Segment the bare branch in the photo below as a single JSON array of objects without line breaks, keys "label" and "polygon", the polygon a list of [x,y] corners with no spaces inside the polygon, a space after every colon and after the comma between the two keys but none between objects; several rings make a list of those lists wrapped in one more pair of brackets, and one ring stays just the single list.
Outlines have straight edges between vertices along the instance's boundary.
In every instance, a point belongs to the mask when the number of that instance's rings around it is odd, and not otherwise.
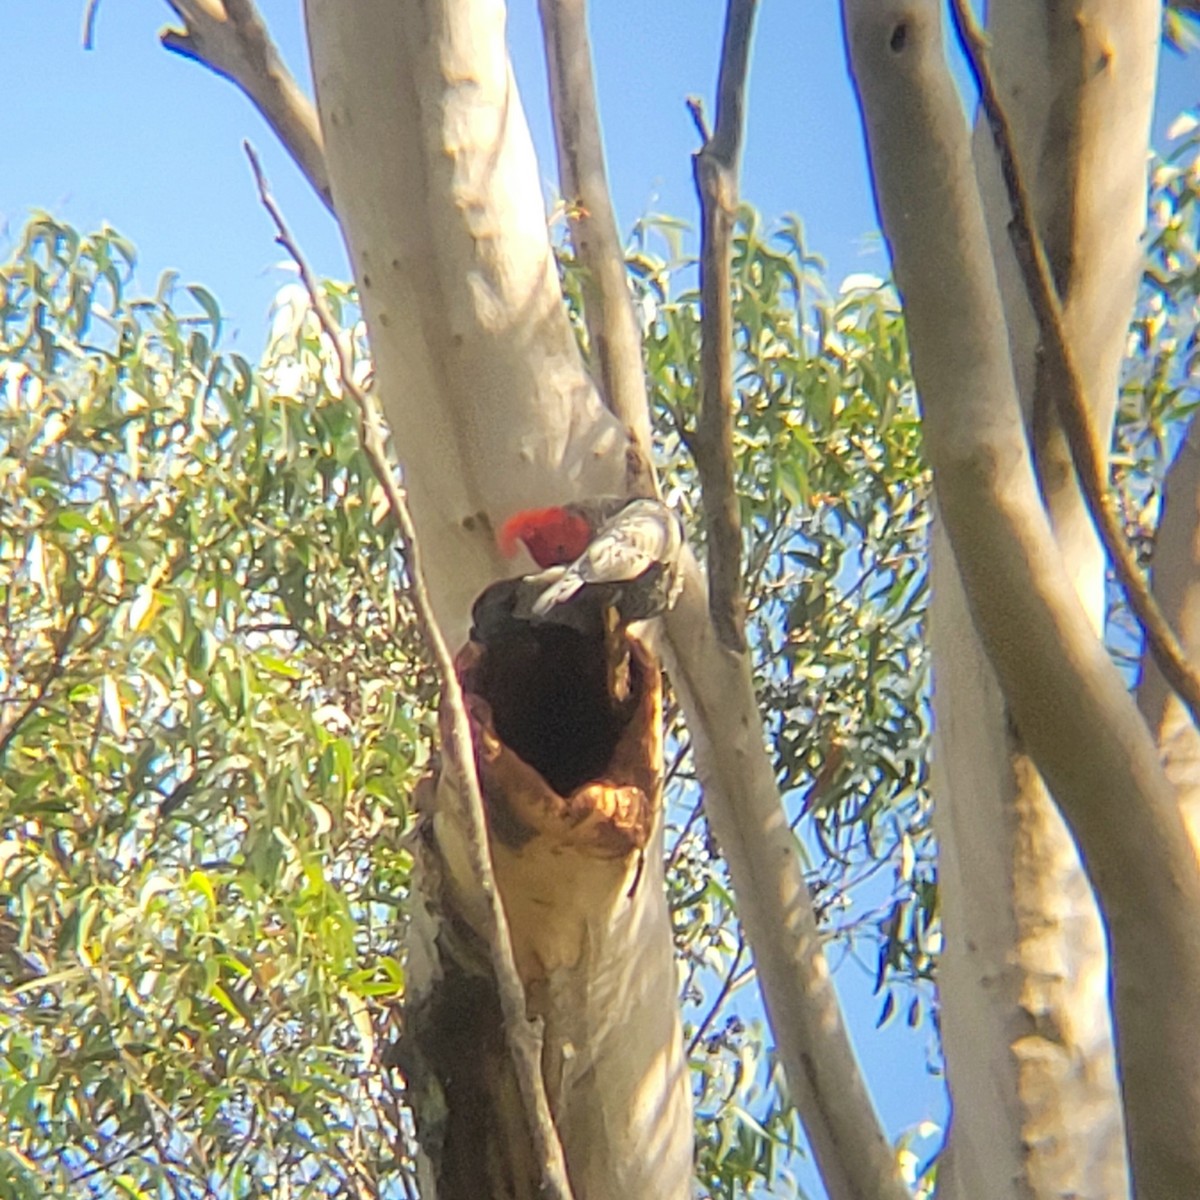
[{"label": "bare branch", "polygon": [[[908,1195],[851,1046],[798,857],[796,842],[784,816],[773,769],[761,741],[761,720],[739,625],[740,653],[730,653],[705,614],[705,585],[694,561],[686,565],[684,593],[668,618],[670,668],[695,742],[706,814],[727,862],[785,1072],[829,1194],[835,1200],[907,1200]],[[743,18],[730,18],[732,49],[724,52],[719,94],[734,93],[722,107],[736,134],[730,146],[727,133],[716,143],[736,169],[750,21],[755,5],[734,3]],[[699,100],[688,105],[706,146],[711,139]],[[719,344],[732,348],[732,328],[726,296],[726,332]]]},{"label": "bare branch", "polygon": [[[41,675],[32,695],[21,709],[10,716],[5,716],[0,704],[0,764],[4,760],[10,746],[16,738],[24,724],[40,710],[46,702],[51,688],[62,676],[67,655],[74,637],[81,625],[83,614],[78,604],[60,633],[54,639],[54,652],[49,662],[44,665]],[[107,622],[100,627],[106,630]],[[15,700],[7,703],[16,704]]]},{"label": "bare branch", "polygon": [[547,65],[561,192],[566,205],[574,245],[583,268],[584,317],[605,403],[625,425],[630,441],[626,464],[630,494],[649,496],[658,494],[651,458],[651,436],[641,338],[630,295],[626,264],[608,188],[593,74],[585,0],[539,0]]},{"label": "bare branch", "polygon": [[100,0],[87,0],[84,14],[82,30],[82,41],[85,49],[90,50],[94,48],[95,40],[95,29]]},{"label": "bare branch", "polygon": [[274,44],[253,0],[166,0],[183,23],[184,29],[166,29],[159,37],[164,48],[200,63],[237,85],[262,114],[328,209],[333,212],[333,201],[325,163],[322,136],[315,107],[288,70]]},{"label": "bare branch", "polygon": [[750,943],[767,1013],[792,1094],[830,1200],[910,1200],[890,1144],[882,1129],[848,1035],[793,835],[783,812],[773,765],[764,749],[761,723],[748,655],[730,653],[719,641],[707,614],[704,583],[696,563],[688,559],[681,598],[667,618],[670,650],[669,673],[682,702],[704,792],[706,817],[730,871],[740,919]]},{"label": "bare branch", "polygon": [[1194,723],[1200,728],[1200,676],[1190,667],[1185,653],[1155,599],[1127,541],[1108,483],[1104,457],[1090,418],[1081,376],[1065,331],[1062,307],[1043,245],[1036,228],[1032,202],[1016,161],[1013,135],[999,98],[989,62],[987,40],[964,0],[951,0],[951,10],[957,33],[980,92],[981,102],[994,139],[1013,214],[1010,235],[1037,321],[1053,393],[1082,492],[1127,602],[1144,632],[1156,665],[1189,709]]},{"label": "bare branch", "polygon": [[712,1024],[729,997],[735,985],[739,981],[739,972],[746,950],[744,933],[739,932],[736,952],[726,972],[724,980],[707,1012],[698,1024],[688,1044],[687,1052],[689,1059],[703,1040]]},{"label": "bare branch", "polygon": [[[734,408],[732,282],[732,240],[738,205],[738,176],[744,121],[744,99],[756,0],[729,0],[721,54],[715,129],[694,157],[694,174],[702,212],[700,270],[701,310],[701,359],[700,404],[693,447],[700,480],[707,535],[710,612],[721,642],[733,651],[745,650],[745,602],[742,582],[740,509],[735,483],[733,447]],[[703,116],[696,101],[689,106],[700,130],[704,128]]]},{"label": "bare branch", "polygon": [[426,587],[414,526],[405,497],[387,460],[381,419],[373,402],[354,381],[350,362],[335,322],[313,276],[268,189],[263,170],[251,145],[244,143],[262,201],[277,229],[277,241],[295,261],[317,318],[335,350],[342,384],[357,406],[363,448],[388,499],[390,509],[403,538],[414,609],[421,632],[432,655],[441,688],[441,700],[451,719],[443,719],[445,768],[456,783],[451,792],[465,801],[458,818],[467,834],[467,849],[484,904],[481,912],[510,1047],[534,1146],[541,1169],[543,1193],[552,1200],[571,1200],[562,1148],[550,1112],[540,1065],[541,1038],[526,1015],[526,995],[515,965],[508,927],[493,874],[484,804],[477,774],[470,726],[452,656],[438,625]]}]

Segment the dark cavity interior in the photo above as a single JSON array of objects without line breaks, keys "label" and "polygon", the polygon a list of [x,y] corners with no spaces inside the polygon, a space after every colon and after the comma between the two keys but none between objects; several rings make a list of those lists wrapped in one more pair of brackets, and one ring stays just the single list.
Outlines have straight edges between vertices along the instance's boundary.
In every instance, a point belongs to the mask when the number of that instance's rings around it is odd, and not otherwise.
[{"label": "dark cavity interior", "polygon": [[497,733],[515,753],[538,771],[555,792],[565,796],[584,784],[602,777],[641,689],[636,660],[631,665],[631,700],[619,705],[610,698],[604,638],[558,624],[515,622],[486,642],[487,651],[476,675],[475,689],[491,706]]}]

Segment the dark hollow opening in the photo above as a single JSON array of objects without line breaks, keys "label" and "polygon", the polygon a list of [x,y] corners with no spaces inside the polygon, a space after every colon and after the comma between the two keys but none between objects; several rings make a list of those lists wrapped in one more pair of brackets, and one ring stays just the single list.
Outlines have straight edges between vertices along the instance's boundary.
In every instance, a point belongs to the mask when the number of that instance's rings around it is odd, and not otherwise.
[{"label": "dark hollow opening", "polygon": [[557,793],[566,796],[581,785],[603,776],[640,692],[641,682],[636,661],[631,661],[630,699],[621,704],[610,697],[608,665],[604,637],[559,624],[515,621],[485,641],[486,652],[478,668],[473,689],[491,705],[496,732],[511,749],[538,772]]}]

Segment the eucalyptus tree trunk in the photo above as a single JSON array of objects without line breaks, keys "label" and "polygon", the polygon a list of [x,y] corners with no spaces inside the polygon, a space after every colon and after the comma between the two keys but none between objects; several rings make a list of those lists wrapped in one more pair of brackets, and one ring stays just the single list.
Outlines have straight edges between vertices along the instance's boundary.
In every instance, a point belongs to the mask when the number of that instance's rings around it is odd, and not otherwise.
[{"label": "eucalyptus tree trunk", "polygon": [[[935,816],[947,944],[939,970],[943,1041],[955,1114],[940,1186],[948,1198],[1075,1195],[1115,1200],[1128,1194],[1121,1113],[1114,1064],[1104,931],[1074,843],[1019,738],[970,616],[948,544],[941,534],[935,539],[930,624],[935,684]],[[1156,70],[1160,6],[1152,0],[1111,0],[1057,7],[1030,0],[991,5],[991,62],[1062,303],[1066,328],[1082,368],[1096,438],[1106,448],[1111,442],[1120,371],[1143,255],[1148,140]],[[1039,333],[1008,232],[1013,213],[985,116],[975,127],[974,156],[999,283],[1017,387],[1041,491],[1062,560],[1098,635],[1104,621],[1104,557],[1079,487],[1053,399],[1038,365]]]},{"label": "eucalyptus tree trunk", "polygon": [[[624,493],[629,445],[626,429],[603,407],[580,357],[564,306],[531,143],[506,50],[504,5],[493,0],[440,0],[419,4],[307,0],[306,14],[328,174],[370,334],[376,382],[403,471],[437,617],[452,647],[465,643],[473,600],[491,581],[516,569],[498,558],[493,530],[515,511],[577,497]],[[488,704],[464,677],[491,824],[494,869],[527,999],[527,1022],[515,1030],[502,1022],[472,915],[478,902],[450,805],[429,794],[419,843],[409,987],[411,1095],[428,1163],[424,1197],[537,1196],[544,1182],[504,1046],[508,1038],[540,1037],[542,1074],[573,1191],[579,1198],[685,1197],[693,1173],[690,1089],[676,1003],[677,986],[662,866],[656,663],[645,660],[643,707],[630,728],[638,764],[619,746],[602,783],[558,795],[497,740]]]},{"label": "eucalyptus tree trunk", "polygon": [[[931,619],[937,727],[934,768],[946,952],[941,968],[942,1028],[953,1111],[939,1191],[951,1199],[1129,1195],[1124,1149],[1128,1145],[1134,1194],[1164,1199],[1200,1193],[1199,1086],[1194,1037],[1185,1031],[1200,976],[1197,864],[1156,747],[1101,644],[1104,564],[1057,415],[1062,380],[1044,367],[1047,331],[1035,324],[1007,232],[1014,210],[995,160],[990,129],[980,126],[972,154],[942,46],[940,4],[844,0],[850,56],[868,137],[876,189],[905,307],[939,510]],[[1092,0],[1061,7],[1017,0],[994,7],[988,57],[1061,303],[1061,326],[1076,360],[1097,446],[1109,446],[1119,370],[1140,266],[1148,133],[1161,11],[1157,3]]]},{"label": "eucalyptus tree trunk", "polygon": [[[571,1189],[582,1200],[686,1197],[692,1189],[690,1100],[663,883],[658,665],[635,645],[636,707],[597,780],[557,791],[506,748],[468,629],[474,597],[512,566],[498,561],[492,530],[519,508],[648,487],[646,422],[631,345],[603,404],[581,359],[566,314],[547,232],[537,166],[507,57],[501,0],[305,0],[320,123],[288,75],[249,0],[167,0],[186,25],[163,40],[234,80],[268,118],[342,225],[371,338],[376,382],[402,465],[438,620],[458,658],[491,826],[491,859],[524,995],[524,1017],[506,1014],[488,960],[489,920],[450,772],[424,791],[415,855],[406,1070],[423,1147],[422,1197],[564,1195],[509,1049],[533,1044]],[[1007,238],[1011,206],[984,127],[973,143],[944,56],[939,0],[842,0],[880,207],[904,300],[940,515],[933,560],[937,815],[945,931],[941,1016],[954,1116],[938,1184],[948,1200],[1118,1199],[1133,1190],[1143,1200],[1200,1196],[1200,1040],[1193,1035],[1200,982],[1200,873],[1188,830],[1200,827],[1200,742],[1160,677],[1149,669],[1136,709],[1100,641],[1104,563],[1061,430],[1056,389]],[[989,49],[1099,446],[1109,445],[1121,354],[1139,269],[1145,159],[1160,10],[1151,0],[1007,1],[997,5]],[[906,1190],[852,1054],[761,730],[748,657],[717,639],[691,559],[680,601],[667,624],[673,679],[694,740],[709,820],[726,856],[782,1062],[831,1200],[900,1200]],[[1200,456],[1187,449],[1173,470],[1156,585],[1190,652],[1200,647]],[[578,187],[604,187],[580,4],[544,2],[557,110],[567,106],[574,136],[559,142]],[[615,268],[604,305],[627,309]],[[588,229],[584,243],[617,245],[611,230]],[[608,208],[591,194],[578,208],[596,218]]]}]

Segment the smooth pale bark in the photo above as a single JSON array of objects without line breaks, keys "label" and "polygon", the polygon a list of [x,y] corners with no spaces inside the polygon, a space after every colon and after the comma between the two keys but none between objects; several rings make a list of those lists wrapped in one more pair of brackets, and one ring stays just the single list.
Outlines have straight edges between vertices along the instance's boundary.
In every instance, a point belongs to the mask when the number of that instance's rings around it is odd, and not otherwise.
[{"label": "smooth pale bark", "polygon": [[1200,994],[1200,872],[1149,735],[1079,600],[1043,508],[1030,459],[998,287],[960,102],[943,55],[940,10],[935,0],[843,0],[847,36],[867,134],[876,191],[905,307],[938,502],[974,619],[1019,735],[1062,806],[1101,904],[1112,954],[1112,984],[1131,1163],[1138,1195],[1169,1198],[1200,1193],[1200,1041],[1194,1037],[1195,996]]},{"label": "smooth pale bark", "polygon": [[[1195,444],[1196,430],[1194,420],[1166,479],[1163,507],[1153,559],[1154,594],[1192,662],[1200,661],[1200,453]],[[1139,705],[1150,727],[1157,734],[1167,771],[1198,856],[1200,852],[1200,735],[1181,701],[1169,688],[1156,666],[1147,658],[1138,695]]]},{"label": "smooth pale bark", "polygon": [[[347,9],[331,0],[307,0],[310,40],[330,176],[370,329],[377,376],[427,555],[431,594],[451,641],[465,632],[468,605],[497,572],[490,526],[515,509],[568,496],[621,491],[628,445],[625,430],[601,407],[579,361],[559,296],[537,185],[538,176],[501,41],[503,8],[484,2],[395,6],[374,0]],[[717,645],[703,611],[703,583],[694,570],[671,625],[688,719],[707,778],[709,813],[728,856],[791,1084],[834,1200],[899,1200],[906,1194],[846,1037],[790,830],[781,807],[746,662]],[[641,915],[607,931],[574,984],[556,989],[565,1002],[545,1014],[547,1047],[588,1041],[565,1001],[587,989],[599,955],[610,958],[608,993],[621,1005],[606,1028],[658,1032],[657,1039],[604,1039],[613,1076],[660,1081],[659,1109],[677,1111],[679,1037],[660,1033],[665,1012],[676,1030],[674,969],[668,956],[661,859],[649,854],[640,890]],[[563,1122],[568,1162],[604,1162],[615,1179],[622,1156],[640,1152],[613,1127],[572,1117]],[[668,1153],[651,1161],[658,1177],[639,1194],[666,1198],[690,1191],[690,1163]],[[568,1090],[559,1094],[560,1114],[585,1102],[588,1082],[561,1065]],[[586,1148],[571,1145],[570,1127],[589,1128]]]},{"label": "smooth pale bark", "polygon": [[903,1200],[909,1195],[872,1103],[846,1029],[796,847],[796,839],[780,800],[772,762],[764,751],[763,733],[748,655],[731,652],[720,643],[708,615],[705,581],[689,556],[682,593],[667,622],[669,674],[686,713],[704,791],[706,816],[731,873],[740,918],[750,941],[763,998],[788,1083],[830,1200]]},{"label": "smooth pale bark", "polygon": [[651,429],[641,337],[629,285],[625,256],[609,191],[593,73],[586,0],[539,0],[561,189],[575,249],[582,267],[583,315],[588,332],[594,368],[598,372],[605,402],[629,430],[631,452],[627,461],[628,490],[633,494],[652,495],[656,492],[653,465],[650,461]]},{"label": "smooth pale bark", "polygon": [[[411,2],[307,0],[306,15],[328,170],[370,334],[376,380],[405,477],[434,605],[450,644],[463,643],[474,597],[493,579],[521,568],[496,557],[493,529],[514,510],[576,496],[618,493],[624,489],[627,433],[601,403],[581,362],[563,304],[547,230],[537,167],[506,52],[504,6],[491,0]],[[675,997],[677,988],[660,855],[650,854],[630,902],[587,926],[587,953],[562,964],[533,1007],[545,1023],[544,1070],[578,1198],[685,1197],[691,1190],[690,1103]],[[569,912],[574,880],[564,873],[548,877],[539,902]],[[599,1095],[622,1096],[613,1081],[642,1081],[636,1106],[597,1107]],[[660,1121],[652,1154],[644,1137],[630,1134],[649,1111]],[[522,885],[499,881],[506,908],[523,903]]]},{"label": "smooth pale bark", "polygon": [[[1104,932],[1074,845],[1036,770],[1012,743],[1006,707],[971,620],[945,539],[935,541],[930,633],[935,669],[935,796],[946,947],[939,969],[943,1040],[955,1115],[947,1164],[938,1182],[947,1198],[1009,1194],[1014,1179],[1030,1197],[1084,1196],[1114,1200],[1128,1191],[1108,1004]],[[1105,447],[1110,441],[1120,365],[1142,260],[1147,142],[1157,57],[1159,6],[1151,0],[1097,0],[1054,11],[1038,0],[1012,0],[991,7],[990,60],[1063,303],[1066,329],[1082,369],[1094,426]],[[1038,477],[1063,562],[1097,631],[1103,622],[1105,563],[1073,471],[1052,398],[1041,393],[1037,362],[1038,331],[1007,232],[1012,213],[986,120],[981,117],[975,130],[974,155],[1000,287],[1021,406],[1035,442]]]},{"label": "smooth pale bark", "polygon": [[619,493],[624,489],[626,433],[601,403],[582,364],[561,298],[533,150],[505,45],[505,7],[498,0],[392,3],[364,0],[350,9],[334,0],[308,0],[306,10],[315,84],[335,202],[370,333],[377,385],[427,556],[431,595],[450,644],[462,644],[474,596],[507,568],[496,557],[493,529],[520,508],[575,496]]}]

